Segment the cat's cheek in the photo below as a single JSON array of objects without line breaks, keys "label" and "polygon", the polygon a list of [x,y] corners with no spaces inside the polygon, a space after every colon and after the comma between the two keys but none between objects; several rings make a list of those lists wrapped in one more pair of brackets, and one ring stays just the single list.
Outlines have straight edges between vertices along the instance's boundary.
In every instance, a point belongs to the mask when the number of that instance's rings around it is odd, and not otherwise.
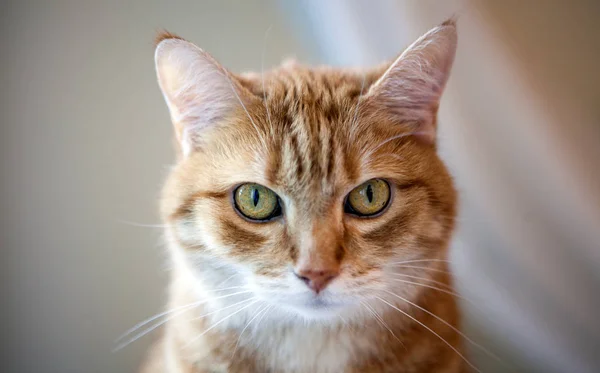
[{"label": "cat's cheek", "polygon": [[194,216],[190,215],[170,221],[168,233],[169,240],[174,242],[180,248],[185,252],[205,254],[216,256],[225,254],[225,250],[219,250],[220,245],[218,243],[210,233],[212,229],[206,224],[201,224]]},{"label": "cat's cheek", "polygon": [[199,240],[198,233],[194,223],[190,218],[181,218],[172,222],[170,229],[172,240],[175,240],[178,245],[183,248],[195,246],[199,244]]}]

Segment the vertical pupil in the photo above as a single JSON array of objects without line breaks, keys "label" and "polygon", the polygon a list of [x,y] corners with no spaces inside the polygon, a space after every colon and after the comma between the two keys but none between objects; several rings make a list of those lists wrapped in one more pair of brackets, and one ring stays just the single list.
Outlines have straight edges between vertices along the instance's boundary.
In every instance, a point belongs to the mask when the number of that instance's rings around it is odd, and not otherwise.
[{"label": "vertical pupil", "polygon": [[371,203],[373,202],[373,190],[371,184],[368,184],[366,190],[366,195],[370,204]]},{"label": "vertical pupil", "polygon": [[259,192],[255,187],[252,191],[252,198],[254,206],[255,207],[256,207],[259,201]]}]

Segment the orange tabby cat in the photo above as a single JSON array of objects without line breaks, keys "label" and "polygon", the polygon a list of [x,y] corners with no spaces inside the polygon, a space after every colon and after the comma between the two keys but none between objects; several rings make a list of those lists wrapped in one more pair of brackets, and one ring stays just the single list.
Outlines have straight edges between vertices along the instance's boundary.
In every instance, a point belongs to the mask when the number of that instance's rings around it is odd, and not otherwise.
[{"label": "orange tabby cat", "polygon": [[265,74],[232,74],[197,46],[168,33],[160,37],[155,56],[159,83],[169,108],[179,146],[179,159],[163,190],[162,209],[173,266],[169,308],[164,335],[144,366],[144,372],[336,373],[341,372],[466,372],[469,362],[465,359],[458,330],[458,316],[446,259],[455,219],[457,199],[450,174],[436,153],[435,142],[438,104],[453,62],[457,38],[454,21],[448,21],[419,38],[392,63],[366,71],[303,67],[292,62]]}]

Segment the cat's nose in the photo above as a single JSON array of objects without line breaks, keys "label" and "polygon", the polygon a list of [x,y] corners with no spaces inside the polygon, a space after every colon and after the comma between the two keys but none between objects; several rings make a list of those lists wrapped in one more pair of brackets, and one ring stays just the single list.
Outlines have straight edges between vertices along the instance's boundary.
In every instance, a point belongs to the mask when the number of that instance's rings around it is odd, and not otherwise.
[{"label": "cat's nose", "polygon": [[338,269],[322,269],[318,270],[312,269],[301,269],[293,273],[300,279],[305,282],[308,287],[318,294],[320,292],[336,277],[340,274]]}]

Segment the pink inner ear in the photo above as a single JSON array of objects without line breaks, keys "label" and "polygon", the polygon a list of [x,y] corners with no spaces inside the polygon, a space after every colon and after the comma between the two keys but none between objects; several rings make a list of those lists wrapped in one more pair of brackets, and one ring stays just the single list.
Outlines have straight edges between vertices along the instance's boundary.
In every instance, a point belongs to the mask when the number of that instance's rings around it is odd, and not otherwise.
[{"label": "pink inner ear", "polygon": [[386,117],[392,122],[410,131],[411,135],[426,143],[435,143],[437,128],[437,101],[434,106],[432,104],[412,102],[406,97],[396,97],[380,94],[372,97],[376,107],[378,107],[385,112]]},{"label": "pink inner ear", "polygon": [[442,93],[448,79],[456,49],[456,29],[454,23],[446,23],[431,30],[416,41],[397,59],[371,88],[368,94],[392,116],[394,121],[414,126],[415,130],[414,135],[428,142],[435,142],[437,112]]}]

